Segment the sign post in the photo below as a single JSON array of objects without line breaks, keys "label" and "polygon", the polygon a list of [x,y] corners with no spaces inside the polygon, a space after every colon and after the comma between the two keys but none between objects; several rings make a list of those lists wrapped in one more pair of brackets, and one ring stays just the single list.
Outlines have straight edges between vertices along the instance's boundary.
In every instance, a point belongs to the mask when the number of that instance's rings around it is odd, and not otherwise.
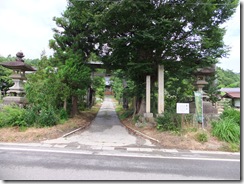
[{"label": "sign post", "polygon": [[184,116],[185,114],[189,114],[189,103],[177,103],[176,109],[177,113],[178,114],[182,114],[181,119],[181,128],[183,128]]}]

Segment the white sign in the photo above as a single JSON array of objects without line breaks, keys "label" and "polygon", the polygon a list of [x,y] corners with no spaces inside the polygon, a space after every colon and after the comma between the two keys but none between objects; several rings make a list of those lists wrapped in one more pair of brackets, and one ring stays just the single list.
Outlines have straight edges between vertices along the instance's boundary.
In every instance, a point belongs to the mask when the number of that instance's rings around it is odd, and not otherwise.
[{"label": "white sign", "polygon": [[177,105],[176,109],[178,114],[189,114],[189,103],[177,103]]}]

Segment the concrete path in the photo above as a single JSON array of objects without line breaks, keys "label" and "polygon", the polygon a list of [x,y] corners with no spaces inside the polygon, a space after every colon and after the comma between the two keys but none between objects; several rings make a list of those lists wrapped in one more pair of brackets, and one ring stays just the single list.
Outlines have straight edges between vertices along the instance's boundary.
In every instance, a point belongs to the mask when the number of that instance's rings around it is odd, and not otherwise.
[{"label": "concrete path", "polygon": [[80,145],[84,147],[104,146],[117,147],[124,147],[122,146],[131,147],[155,147],[149,140],[129,134],[126,128],[121,124],[115,111],[115,106],[111,99],[108,95],[104,100],[104,101],[96,117],[88,129],[84,130],[80,133],[80,132],[69,136],[64,138],[60,138],[51,140],[43,141],[43,143],[65,144],[76,145]]}]

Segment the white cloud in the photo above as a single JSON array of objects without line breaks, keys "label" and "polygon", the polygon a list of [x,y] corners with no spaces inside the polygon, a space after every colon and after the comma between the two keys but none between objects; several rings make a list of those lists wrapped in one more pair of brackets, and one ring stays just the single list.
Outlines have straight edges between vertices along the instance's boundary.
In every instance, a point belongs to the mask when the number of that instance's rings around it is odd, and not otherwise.
[{"label": "white cloud", "polygon": [[221,59],[219,64],[217,65],[220,67],[226,70],[227,69],[231,70],[234,72],[240,72],[240,5],[239,5],[234,15],[223,25],[226,29],[227,30],[225,35],[224,38],[224,43],[230,47],[230,51],[228,57],[226,58]]},{"label": "white cloud", "polygon": [[39,58],[42,51],[45,49],[48,55],[52,53],[48,46],[48,41],[53,38],[53,33],[52,28],[56,27],[55,22],[52,20],[54,16],[61,16],[61,12],[65,10],[67,4],[66,0],[20,0],[1,0],[0,13],[0,55],[7,57],[10,53],[13,57],[18,51],[22,50],[27,58]]},{"label": "white cloud", "polygon": [[[66,0],[1,0],[0,5],[0,55],[7,57],[10,53],[13,57],[18,51],[22,50],[27,58],[31,58],[32,59],[40,57],[41,52],[45,49],[47,54],[51,56],[52,52],[48,47],[49,40],[53,38],[53,33],[52,28],[56,27],[55,22],[52,20],[54,16],[61,16],[61,14],[66,8],[67,3]],[[219,66],[224,69],[229,69],[239,73],[240,69],[240,5],[237,9],[237,11],[229,21],[224,25],[228,29],[224,38],[225,44],[229,45],[231,48],[230,56],[227,58],[221,59],[218,65]]]}]

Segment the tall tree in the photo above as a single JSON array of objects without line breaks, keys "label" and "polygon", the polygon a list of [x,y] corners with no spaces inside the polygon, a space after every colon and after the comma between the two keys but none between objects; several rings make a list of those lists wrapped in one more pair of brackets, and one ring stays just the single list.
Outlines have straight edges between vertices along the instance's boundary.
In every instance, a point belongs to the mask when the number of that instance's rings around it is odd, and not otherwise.
[{"label": "tall tree", "polygon": [[[226,21],[234,12],[238,2],[237,0],[223,0],[219,1],[211,0],[202,0],[198,1],[192,0],[170,0],[166,1],[158,0],[144,0],[140,1],[128,0],[123,0],[109,5],[97,19],[98,24],[101,31],[100,48],[101,54],[105,63],[112,68],[120,68],[124,70],[126,76],[133,80],[135,84],[140,85],[145,82],[146,75],[151,75],[152,83],[157,80],[157,68],[159,64],[164,64],[166,73],[166,81],[171,77],[181,79],[176,81],[181,83],[182,79],[186,79],[191,78],[194,70],[201,67],[209,66],[217,62],[217,58],[224,57],[227,51],[223,41],[225,30],[219,26]],[[185,87],[189,84],[185,82]]]},{"label": "tall tree", "polygon": [[91,76],[89,68],[86,64],[91,55],[96,52],[95,46],[97,38],[94,32],[93,28],[95,23],[94,17],[95,13],[100,11],[100,7],[96,5],[96,3],[88,1],[88,2],[83,1],[69,0],[67,6],[67,8],[60,18],[54,16],[54,20],[59,28],[54,28],[54,39],[49,42],[50,47],[55,51],[53,60],[59,68],[62,80],[64,82],[70,87],[72,98],[72,114],[75,115],[78,111],[78,94],[81,95],[85,93],[86,89],[91,83],[90,76]]},{"label": "tall tree", "polygon": [[151,75],[152,85],[157,79],[157,69],[159,64],[165,65],[165,80],[172,78],[186,80],[172,80],[171,86],[181,83],[180,86],[181,90],[188,87],[192,79],[192,72],[198,68],[208,66],[217,63],[217,58],[224,57],[227,52],[227,48],[223,42],[223,38],[225,31],[220,25],[230,18],[238,4],[238,0],[201,0],[197,1],[193,0],[143,0],[139,1],[129,0],[112,1],[102,0],[85,1],[69,0],[67,9],[61,18],[54,18],[59,29],[54,29],[54,40],[50,40],[50,47],[55,50],[54,59],[64,65],[69,60],[70,54],[80,57],[74,60],[84,64],[92,53],[99,53],[106,67],[113,69],[122,69],[126,78],[133,81],[137,90],[138,104],[142,101],[145,88],[145,81],[146,75]]}]

